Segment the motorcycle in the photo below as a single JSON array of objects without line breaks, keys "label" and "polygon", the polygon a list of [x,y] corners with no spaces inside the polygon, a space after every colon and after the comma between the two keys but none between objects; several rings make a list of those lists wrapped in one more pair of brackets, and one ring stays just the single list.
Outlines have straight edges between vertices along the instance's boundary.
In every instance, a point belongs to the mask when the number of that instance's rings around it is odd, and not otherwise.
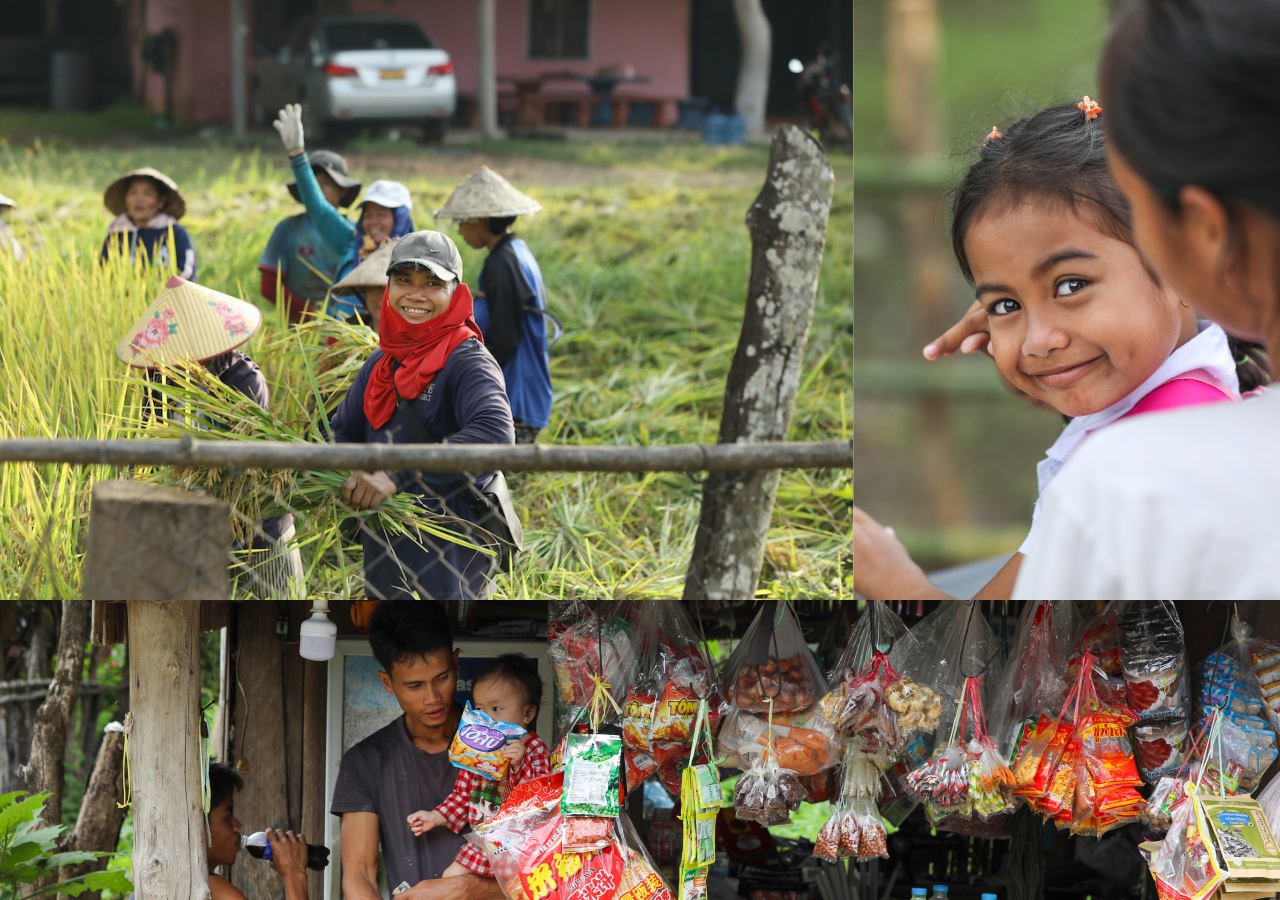
[{"label": "motorcycle", "polygon": [[828,57],[821,53],[807,65],[796,59],[789,60],[789,71],[799,76],[800,109],[811,130],[827,148],[841,147],[852,153],[852,107],[851,92],[848,84],[837,84],[833,68],[838,56]]}]

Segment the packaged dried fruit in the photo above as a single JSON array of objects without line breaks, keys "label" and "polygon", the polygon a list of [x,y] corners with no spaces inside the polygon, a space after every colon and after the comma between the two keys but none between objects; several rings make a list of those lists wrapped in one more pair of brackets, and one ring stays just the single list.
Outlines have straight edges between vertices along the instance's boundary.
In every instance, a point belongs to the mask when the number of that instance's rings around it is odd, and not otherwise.
[{"label": "packaged dried fruit", "polygon": [[779,766],[770,745],[766,745],[754,766],[739,778],[734,791],[734,805],[738,819],[757,822],[766,827],[791,823],[790,813],[797,810],[807,796],[796,774]]},{"label": "packaged dried fruit", "polygon": [[759,713],[768,711],[771,698],[773,713],[801,711],[808,708],[828,692],[825,680],[812,653],[808,648],[794,612],[786,601],[779,601],[774,608],[764,605],[726,663],[722,674],[723,692],[730,704],[740,709]]},{"label": "packaged dried fruit", "polygon": [[[829,723],[812,709],[800,713],[775,715],[773,719],[772,737],[779,764],[803,776],[812,776],[836,766],[840,759],[839,745]],[[721,725],[717,742],[717,749],[726,767],[745,770],[754,764],[768,740],[766,733],[769,729],[768,717],[731,709]]]}]

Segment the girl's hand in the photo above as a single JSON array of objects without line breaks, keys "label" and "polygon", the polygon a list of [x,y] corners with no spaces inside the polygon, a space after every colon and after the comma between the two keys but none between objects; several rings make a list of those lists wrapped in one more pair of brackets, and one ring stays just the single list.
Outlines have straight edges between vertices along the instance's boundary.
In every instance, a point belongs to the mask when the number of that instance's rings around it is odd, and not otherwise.
[{"label": "girl's hand", "polygon": [[291,157],[299,156],[304,150],[304,133],[300,104],[294,103],[285,106],[279,113],[273,125],[278,132],[285,148]]},{"label": "girl's hand", "polygon": [[353,508],[359,510],[369,510],[377,508],[382,502],[397,492],[395,484],[385,472],[367,472],[355,471],[345,482],[342,489],[342,499]]},{"label": "girl's hand", "polygon": [[508,741],[501,751],[502,755],[510,761],[512,770],[516,770],[526,755],[526,749],[524,744],[521,740],[517,739]]},{"label": "girl's hand", "polygon": [[854,510],[854,590],[869,600],[943,599],[947,596],[936,589],[928,580],[923,571],[912,559],[891,528],[883,526],[855,505]]},{"label": "girl's hand", "polygon": [[976,300],[959,321],[923,349],[923,353],[926,359],[932,361],[944,356],[953,355],[958,349],[961,353],[969,354],[985,348],[990,354],[988,316],[984,307]]},{"label": "girl's hand", "polygon": [[445,824],[444,816],[436,810],[427,811],[420,810],[406,817],[411,830],[415,836],[419,836],[437,827]]}]

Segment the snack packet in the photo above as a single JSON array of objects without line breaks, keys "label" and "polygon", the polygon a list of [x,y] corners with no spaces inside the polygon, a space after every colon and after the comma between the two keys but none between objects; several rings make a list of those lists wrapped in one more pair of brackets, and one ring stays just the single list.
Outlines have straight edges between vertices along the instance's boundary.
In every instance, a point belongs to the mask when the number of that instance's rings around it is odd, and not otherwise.
[{"label": "snack packet", "polygon": [[1117,617],[1121,635],[1121,660],[1127,694],[1127,703],[1141,722],[1165,719],[1188,719],[1189,709],[1184,637],[1181,623],[1173,604],[1168,601],[1133,601],[1122,607]]},{"label": "snack packet", "polygon": [[525,729],[516,724],[496,721],[482,710],[476,710],[468,703],[461,715],[459,726],[450,747],[449,758],[453,766],[473,772],[492,780],[504,780],[509,772],[509,761],[501,752],[506,743],[526,733]]},{"label": "snack packet", "polygon": [[1206,830],[1197,804],[1194,800],[1195,785],[1190,783],[1187,787],[1188,796],[1173,806],[1169,831],[1150,858],[1149,867],[1162,896],[1187,898],[1185,900],[1206,900],[1226,879],[1226,873],[1221,868],[1211,847],[1205,843]]},{"label": "snack packet", "polygon": [[[774,715],[772,735],[779,764],[803,776],[812,776],[835,767],[840,759],[839,745],[829,723],[814,708],[799,713]],[[746,770],[753,765],[767,742],[769,727],[766,717],[734,709],[729,711],[720,727],[717,749],[726,767]]]},{"label": "snack packet", "polygon": [[606,683],[616,686],[630,683],[636,662],[636,650],[630,628],[622,617],[588,615],[583,619],[565,626],[549,641],[548,652],[553,668],[557,690],[567,705],[580,707],[588,705],[595,694],[597,675]]},{"label": "snack packet", "polygon": [[601,734],[569,734],[567,740],[564,785],[565,790],[561,805],[565,817],[579,816],[616,818],[621,810],[622,768],[622,739],[617,736]]},{"label": "snack packet", "polygon": [[726,663],[722,675],[723,691],[730,704],[747,711],[761,713],[769,711],[768,699],[773,699],[773,713],[792,712],[807,709],[828,692],[824,677],[807,645],[794,613],[787,601],[779,601],[775,607],[763,606]]},{"label": "snack packet", "polygon": [[799,804],[806,799],[806,794],[795,773],[781,768],[777,762],[771,746],[766,746],[753,767],[739,778],[734,790],[734,805],[739,820],[754,821],[766,827],[791,823],[790,813],[799,809]]},{"label": "snack packet", "polygon": [[1034,722],[1042,714],[1053,714],[1061,705],[1070,683],[1067,679],[1066,670],[1072,635],[1079,621],[1073,603],[1033,601],[1024,605],[1020,618],[1012,652],[1007,660],[1001,680],[996,687],[989,722],[991,737],[1003,755],[1010,759],[1021,730],[1027,722]]},{"label": "snack packet", "polygon": [[626,692],[623,723],[623,739],[628,748],[650,753],[655,743],[687,744],[690,739],[699,700],[706,699],[713,730],[720,718],[722,705],[712,670],[692,621],[680,603],[647,603],[638,606],[632,629],[639,641],[639,664],[636,678]]}]

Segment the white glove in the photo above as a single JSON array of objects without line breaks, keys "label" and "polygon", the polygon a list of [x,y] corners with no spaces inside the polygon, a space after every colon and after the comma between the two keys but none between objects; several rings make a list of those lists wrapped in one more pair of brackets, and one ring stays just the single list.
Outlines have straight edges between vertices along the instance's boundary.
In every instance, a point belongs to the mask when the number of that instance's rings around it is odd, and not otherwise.
[{"label": "white glove", "polygon": [[272,125],[278,131],[285,149],[290,152],[304,149],[304,131],[300,104],[294,103],[285,105]]}]

